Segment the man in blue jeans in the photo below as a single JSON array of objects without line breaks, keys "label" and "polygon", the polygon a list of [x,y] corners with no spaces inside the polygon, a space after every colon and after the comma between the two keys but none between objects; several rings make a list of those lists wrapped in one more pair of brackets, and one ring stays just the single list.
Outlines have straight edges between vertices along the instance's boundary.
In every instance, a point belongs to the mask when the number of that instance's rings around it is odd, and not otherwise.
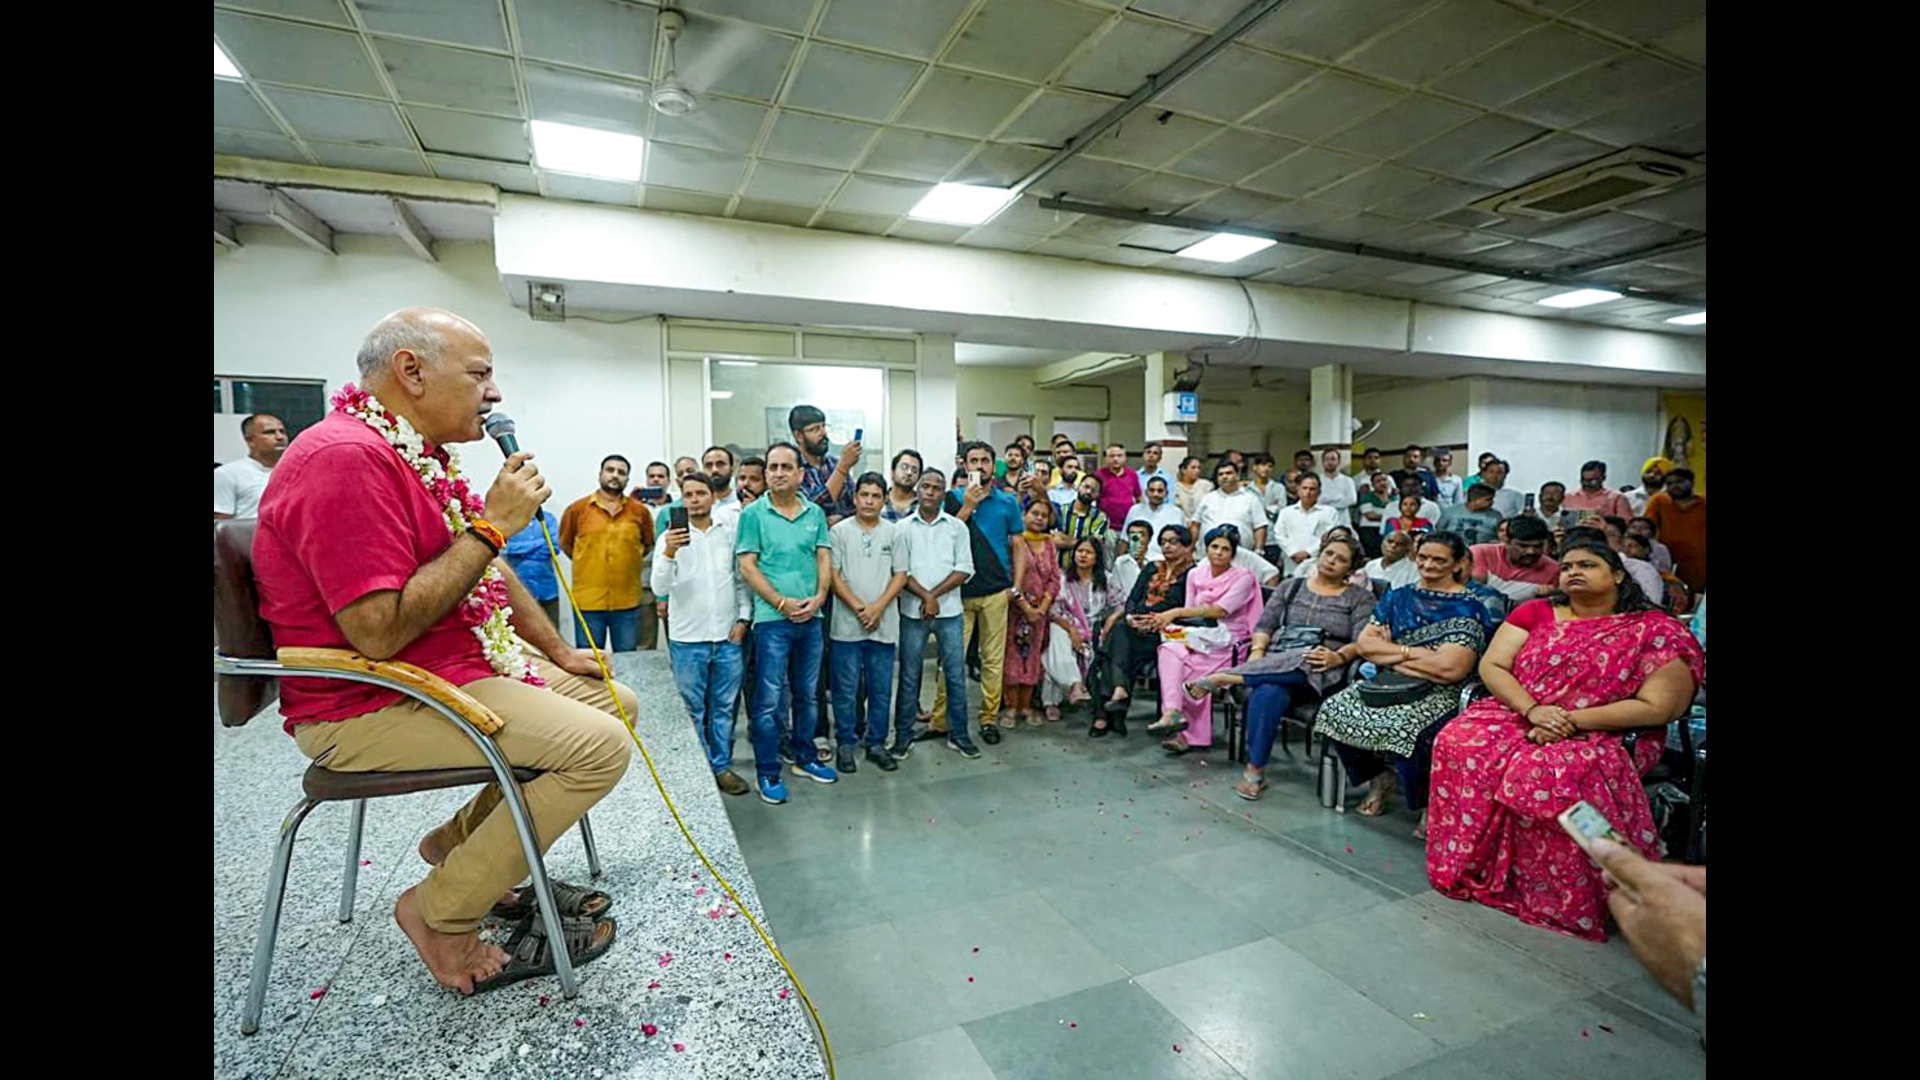
[{"label": "man in blue jeans", "polygon": [[947,741],[950,748],[968,758],[979,758],[980,752],[970,739],[965,688],[965,653],[962,600],[959,589],[975,572],[968,528],[942,508],[947,489],[945,476],[937,469],[923,470],[917,485],[918,512],[898,523],[899,539],[905,546],[907,578],[900,601],[899,641],[900,677],[894,708],[895,737],[890,753],[895,759],[909,755],[913,744],[927,638],[930,633],[937,637],[940,665],[946,682]]},{"label": "man in blue jeans", "polygon": [[888,484],[878,473],[868,472],[857,479],[853,514],[830,528],[835,603],[829,619],[832,694],[837,746],[837,772],[850,773],[857,771],[857,704],[864,684],[867,707],[866,756],[883,771],[893,771],[897,766],[885,748],[886,722],[892,711],[893,672],[899,616],[894,604],[907,579],[904,546],[897,541],[897,524],[880,519]]},{"label": "man in blue jeans", "polygon": [[732,514],[716,520],[712,515],[716,480],[696,471],[680,482],[688,526],[666,531],[650,577],[654,595],[672,602],[674,616],[667,624],[668,648],[675,681],[700,736],[720,791],[730,795],[745,795],[749,784],[732,771],[735,704],[740,688],[744,663],[742,644],[752,620],[751,596],[735,564],[735,526]]},{"label": "man in blue jeans", "polygon": [[832,578],[831,543],[823,510],[800,496],[801,453],[792,443],[778,442],[766,454],[767,495],[749,505],[740,515],[735,546],[740,574],[754,594],[752,630],[757,677],[750,730],[754,746],[760,798],[770,804],[784,804],[788,797],[781,775],[779,712],[784,695],[792,701],[793,723],[790,737],[794,772],[824,784],[837,781],[836,770],[820,762],[813,742],[819,718],[818,695],[824,637],[820,618]]}]

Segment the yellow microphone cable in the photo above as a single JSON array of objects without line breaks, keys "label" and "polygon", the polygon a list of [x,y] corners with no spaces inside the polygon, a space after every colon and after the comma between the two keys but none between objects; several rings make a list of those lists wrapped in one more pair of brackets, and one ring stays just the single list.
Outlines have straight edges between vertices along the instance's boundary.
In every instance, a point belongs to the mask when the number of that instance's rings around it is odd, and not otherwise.
[{"label": "yellow microphone cable", "polygon": [[[640,752],[668,810],[691,850],[748,921],[767,949],[782,968],[796,990],[819,1037],[830,1080],[837,1076],[829,1039],[817,1010],[803,984],[759,920],[709,858],[692,835],[663,783],[651,756],[617,694],[610,691],[618,714]],[[595,642],[566,576],[560,569],[557,549],[543,514],[536,510],[556,577],[565,592],[571,609],[607,684],[611,687],[614,682],[607,660]]]}]

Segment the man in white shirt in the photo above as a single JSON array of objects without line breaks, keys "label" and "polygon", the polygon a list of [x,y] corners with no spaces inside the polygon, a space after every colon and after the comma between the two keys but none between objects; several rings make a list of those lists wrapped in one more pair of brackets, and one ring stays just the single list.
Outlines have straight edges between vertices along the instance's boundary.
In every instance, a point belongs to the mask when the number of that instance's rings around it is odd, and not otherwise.
[{"label": "man in white shirt", "polygon": [[1130,517],[1125,531],[1126,545],[1121,554],[1115,559],[1109,575],[1111,593],[1116,598],[1114,606],[1121,609],[1130,597],[1144,565],[1150,560],[1148,553],[1158,529],[1142,518]]},{"label": "man in white shirt", "polygon": [[1364,572],[1370,580],[1385,581],[1389,589],[1411,584],[1419,580],[1418,568],[1411,557],[1415,547],[1413,536],[1409,533],[1395,531],[1382,538],[1382,556],[1372,560],[1365,565]]},{"label": "man in white shirt", "polygon": [[735,520],[715,518],[712,509],[715,480],[695,471],[681,480],[682,503],[687,513],[687,528],[667,530],[652,568],[651,584],[654,595],[671,600],[672,618],[666,625],[670,663],[676,684],[693,719],[720,791],[730,795],[744,795],[751,789],[746,781],[731,771],[736,704],[744,671],[744,643],[752,618],[751,594],[740,576],[735,561]]},{"label": "man in white shirt", "polygon": [[1322,472],[1320,476],[1321,504],[1339,512],[1344,520],[1359,499],[1359,489],[1353,477],[1346,475],[1342,467],[1342,456],[1340,450],[1331,448],[1323,451],[1321,456]]},{"label": "man in white shirt", "polygon": [[730,449],[717,445],[708,448],[702,456],[701,469],[713,483],[713,495],[712,514],[715,519],[725,519],[737,521],[741,506],[739,495],[731,488],[736,459]]},{"label": "man in white shirt", "polygon": [[1578,524],[1578,516],[1574,511],[1563,509],[1567,486],[1560,481],[1548,481],[1539,488],[1536,515],[1558,536]]},{"label": "man in white shirt", "polygon": [[1329,529],[1346,521],[1344,514],[1320,503],[1320,477],[1309,475],[1301,478],[1297,485],[1299,502],[1282,510],[1276,517],[1274,527],[1276,542],[1282,555],[1282,576],[1296,576],[1309,570],[1312,558],[1319,549],[1319,542]]},{"label": "man in white shirt", "polygon": [[921,473],[917,490],[920,501],[918,512],[900,522],[898,539],[905,542],[907,579],[898,600],[899,682],[894,701],[894,738],[888,755],[896,759],[908,756],[913,745],[927,638],[936,637],[940,667],[946,681],[947,732],[950,740],[971,748],[967,707],[963,601],[959,589],[975,572],[968,528],[941,507],[947,492],[946,478],[940,470],[928,468]]},{"label": "man in white shirt", "polygon": [[1152,478],[1158,476],[1165,481],[1170,492],[1175,481],[1175,477],[1161,466],[1164,449],[1161,443],[1154,441],[1146,443],[1142,453],[1143,466],[1137,470],[1143,491]]},{"label": "man in white shirt", "polygon": [[830,619],[833,713],[836,727],[837,771],[846,775],[857,771],[856,746],[860,699],[864,689],[867,724],[866,757],[885,772],[898,768],[885,744],[892,703],[893,678],[899,617],[895,602],[908,580],[906,544],[898,539],[896,524],[881,519],[889,485],[875,472],[858,478],[854,498],[855,514],[830,528],[834,577],[832,590],[836,599]]},{"label": "man in white shirt", "polygon": [[1224,461],[1217,466],[1214,477],[1215,489],[1203,496],[1198,505],[1198,536],[1204,537],[1220,524],[1234,524],[1241,534],[1237,547],[1258,552],[1265,546],[1269,523],[1258,495],[1241,485],[1238,468],[1230,462]]},{"label": "man in white shirt", "polygon": [[270,414],[261,413],[247,416],[240,427],[248,449],[247,457],[222,465],[214,470],[214,519],[257,519],[259,503],[272,469],[279,461],[290,440],[284,422]]},{"label": "man in white shirt", "polygon": [[1503,487],[1510,471],[1508,463],[1495,457],[1481,469],[1481,481],[1494,489],[1495,495],[1492,507],[1504,520],[1520,515],[1524,509],[1524,497],[1521,492]]},{"label": "man in white shirt", "polygon": [[1161,557],[1157,537],[1166,525],[1183,525],[1187,523],[1185,516],[1178,506],[1168,498],[1170,488],[1163,478],[1155,476],[1146,483],[1146,501],[1135,505],[1128,514],[1122,528],[1130,528],[1134,522],[1144,522],[1149,529],[1146,557],[1149,561]]}]

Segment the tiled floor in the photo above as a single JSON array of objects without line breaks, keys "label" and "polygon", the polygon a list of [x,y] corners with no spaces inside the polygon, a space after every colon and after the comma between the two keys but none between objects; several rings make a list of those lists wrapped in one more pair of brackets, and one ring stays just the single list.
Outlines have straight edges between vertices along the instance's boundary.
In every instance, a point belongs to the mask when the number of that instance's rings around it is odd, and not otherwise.
[{"label": "tiled floor", "polygon": [[[1247,804],[1228,790],[1238,770],[1219,752],[1168,760],[1136,718],[1131,738],[1086,739],[1084,722],[1020,730],[973,762],[927,741],[892,775],[866,765],[830,788],[789,776],[790,804],[771,808],[748,796],[726,804],[778,939],[823,1015],[841,1080],[1037,1080],[1041,1078],[1630,1077],[1634,1080],[1704,1076],[1706,1064],[1681,1011],[1644,974],[1621,939],[1594,946],[1432,894],[1405,814],[1374,821],[1321,808],[1306,764],[1277,764],[1266,799]],[[751,752],[741,731],[737,770],[751,776]]]}]

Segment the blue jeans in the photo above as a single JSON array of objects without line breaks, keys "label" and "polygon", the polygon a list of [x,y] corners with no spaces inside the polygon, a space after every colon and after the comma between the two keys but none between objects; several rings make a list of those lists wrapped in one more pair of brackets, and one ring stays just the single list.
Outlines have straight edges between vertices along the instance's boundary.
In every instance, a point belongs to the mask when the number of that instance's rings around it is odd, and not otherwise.
[{"label": "blue jeans", "polygon": [[884,719],[891,712],[893,684],[892,675],[896,652],[895,645],[872,641],[834,641],[831,649],[833,711],[837,744],[843,746],[856,745],[857,702],[864,676],[868,722],[865,744],[869,747],[884,746],[886,734]]},{"label": "blue jeans", "polygon": [[[911,742],[919,705],[925,648],[930,632],[937,638],[939,666],[945,677],[949,736],[964,740],[970,738],[965,691],[966,670],[962,615],[925,620],[901,616],[899,631],[900,679],[894,705],[896,743]],[[875,721],[870,715],[869,723],[870,733]]]},{"label": "blue jeans", "polygon": [[[639,642],[639,618],[640,608],[638,606],[624,610],[600,611],[587,610],[582,612],[586,627],[592,633],[593,643],[604,651],[617,652],[628,652],[637,650]],[[587,638],[576,619],[574,626],[577,648],[588,648]]]},{"label": "blue jeans", "polygon": [[1247,712],[1248,718],[1248,765],[1258,768],[1266,768],[1281,723],[1296,694],[1308,686],[1307,674],[1303,669],[1279,674],[1250,675],[1244,679],[1249,689]]},{"label": "blue jeans", "polygon": [[818,721],[818,693],[825,620],[815,619],[801,625],[782,619],[755,624],[752,630],[757,676],[750,733],[754,748],[757,772],[762,778],[777,779],[781,768],[779,749],[783,735],[780,717],[783,701],[792,700],[791,750],[796,761],[811,762],[819,758],[813,740]]},{"label": "blue jeans", "polygon": [[676,685],[688,709],[714,772],[721,773],[731,767],[735,726],[734,711],[741,684],[744,661],[744,648],[729,641],[684,643],[668,640],[671,665]]}]

